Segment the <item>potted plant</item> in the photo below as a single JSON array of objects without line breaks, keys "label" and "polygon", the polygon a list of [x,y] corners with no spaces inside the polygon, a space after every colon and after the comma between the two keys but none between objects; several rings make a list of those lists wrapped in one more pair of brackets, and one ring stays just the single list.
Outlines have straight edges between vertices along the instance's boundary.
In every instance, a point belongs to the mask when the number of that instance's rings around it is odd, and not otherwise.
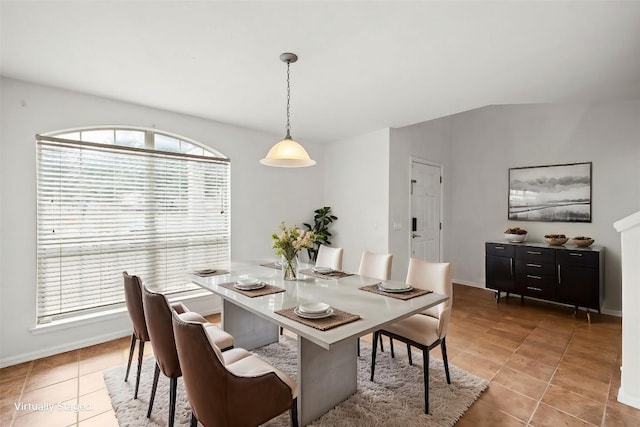
[{"label": "potted plant", "polygon": [[307,223],[302,224],[309,230],[314,233],[315,239],[313,247],[307,249],[308,254],[311,261],[315,262],[320,245],[324,245],[328,246],[332,243],[328,240],[332,235],[329,231],[329,225],[339,218],[331,214],[331,207],[322,207],[314,211],[314,222],[313,226]]}]

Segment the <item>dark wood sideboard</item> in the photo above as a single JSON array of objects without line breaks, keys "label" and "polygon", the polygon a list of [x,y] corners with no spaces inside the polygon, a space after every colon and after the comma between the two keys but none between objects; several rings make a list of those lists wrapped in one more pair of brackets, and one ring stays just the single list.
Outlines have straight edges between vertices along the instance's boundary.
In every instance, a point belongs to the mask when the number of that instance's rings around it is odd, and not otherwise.
[{"label": "dark wood sideboard", "polygon": [[501,292],[506,292],[507,299],[510,293],[521,295],[521,304],[526,296],[571,305],[577,310],[581,307],[587,308],[587,317],[590,321],[589,309],[600,311],[603,296],[604,248],[596,245],[586,248],[571,246],[553,246],[543,243],[514,243],[491,241],[485,243],[485,278],[486,288],[497,290],[496,303],[500,300]]}]

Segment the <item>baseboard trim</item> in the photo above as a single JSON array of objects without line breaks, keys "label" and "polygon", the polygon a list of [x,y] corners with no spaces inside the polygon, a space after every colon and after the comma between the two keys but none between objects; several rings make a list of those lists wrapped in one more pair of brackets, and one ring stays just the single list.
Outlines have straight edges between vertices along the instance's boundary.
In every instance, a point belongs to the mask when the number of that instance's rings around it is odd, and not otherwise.
[{"label": "baseboard trim", "polygon": [[619,389],[617,399],[619,402],[629,406],[631,406],[637,409],[640,409],[640,397],[638,396],[631,396],[624,392],[622,385]]},{"label": "baseboard trim", "polygon": [[453,284],[454,283],[472,287],[481,288],[485,289],[485,285],[480,283],[458,279],[452,279]]},{"label": "baseboard trim", "polygon": [[[19,354],[0,359],[0,368],[1,368],[45,357],[94,345],[103,343],[131,335],[131,328],[125,328],[99,335],[92,335],[91,337],[68,342],[61,344]],[[189,297],[180,299],[170,299],[170,302],[181,301],[191,310],[199,313],[204,316],[222,312],[222,303],[220,298],[214,295],[207,294],[193,297]],[[122,319],[128,316],[125,310],[118,310],[100,318],[90,318],[83,321],[72,322],[60,325],[53,325],[48,328],[44,328],[36,332],[32,331],[34,335],[50,333],[58,333],[68,331],[72,334],[74,328],[80,327],[101,322],[108,323],[113,323],[114,320]]]},{"label": "baseboard trim", "polygon": [[[456,279],[452,279],[453,284],[454,283],[472,287],[484,289],[495,293],[496,291],[492,289],[486,289],[484,284],[464,280]],[[605,308],[601,308],[601,313],[617,317],[622,317],[623,314],[621,310],[613,310]],[[554,301],[551,301],[539,299],[532,297],[525,296],[525,298],[564,306],[572,306],[565,304]],[[581,311],[587,311],[583,308],[580,308]],[[512,295],[517,295],[516,293]]]},{"label": "baseboard trim", "polygon": [[96,336],[89,338],[66,343],[59,345],[50,347],[5,358],[0,361],[0,368],[30,361],[45,357],[94,345],[99,344],[131,335],[131,329],[127,327],[127,329]]}]

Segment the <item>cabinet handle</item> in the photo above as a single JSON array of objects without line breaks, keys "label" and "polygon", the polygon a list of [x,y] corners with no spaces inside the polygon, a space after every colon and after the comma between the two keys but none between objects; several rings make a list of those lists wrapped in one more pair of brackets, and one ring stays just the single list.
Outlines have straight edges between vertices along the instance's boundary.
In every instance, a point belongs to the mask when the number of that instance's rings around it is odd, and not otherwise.
[{"label": "cabinet handle", "polygon": [[510,258],[510,268],[511,276],[515,275],[514,274],[513,259],[514,258]]},{"label": "cabinet handle", "polygon": [[540,268],[543,266],[539,264],[537,264],[527,263],[526,266],[529,267],[533,267]]},{"label": "cabinet handle", "polygon": [[557,265],[558,279],[558,284],[560,285],[562,283],[561,276],[561,268],[560,264]]},{"label": "cabinet handle", "polygon": [[530,275],[526,275],[527,278],[529,278],[541,280],[543,278],[540,276]]},{"label": "cabinet handle", "polygon": [[503,250],[506,249],[502,246],[495,246],[494,249],[499,250]]},{"label": "cabinet handle", "polygon": [[527,251],[527,254],[539,255],[543,254],[541,252],[537,251]]},{"label": "cabinet handle", "polygon": [[581,257],[583,255],[580,253],[569,253],[570,256],[577,256]]},{"label": "cabinet handle", "polygon": [[528,290],[533,290],[541,292],[542,290],[541,288],[533,287],[527,287]]}]

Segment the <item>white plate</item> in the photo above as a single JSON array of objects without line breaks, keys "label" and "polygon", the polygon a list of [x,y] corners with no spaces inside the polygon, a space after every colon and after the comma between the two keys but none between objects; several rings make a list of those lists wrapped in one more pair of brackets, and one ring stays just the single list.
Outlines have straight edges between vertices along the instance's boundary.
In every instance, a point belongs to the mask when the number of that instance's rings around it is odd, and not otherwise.
[{"label": "white plate", "polygon": [[263,282],[259,282],[255,284],[245,286],[240,284],[236,282],[234,285],[234,288],[247,291],[250,290],[255,290],[260,289],[265,287],[267,285]]},{"label": "white plate", "polygon": [[236,282],[236,284],[243,287],[252,286],[257,284],[261,282],[258,279],[254,278],[244,278],[242,279],[238,279]]},{"label": "white plate", "polygon": [[380,284],[378,284],[378,289],[381,291],[391,293],[400,293],[407,292],[413,290],[413,286],[407,285],[409,287],[403,288],[399,288],[393,289],[387,288],[383,286]]},{"label": "white plate", "polygon": [[379,287],[389,291],[406,291],[412,289],[411,285],[405,284],[407,283],[393,282],[384,281],[379,283]]},{"label": "white plate", "polygon": [[312,271],[316,273],[323,274],[330,273],[334,271],[333,269],[326,267],[315,267],[311,269],[313,270]]},{"label": "white plate", "polygon": [[200,275],[207,275],[216,273],[219,270],[210,268],[208,269],[195,270],[195,274]]},{"label": "white plate", "polygon": [[314,303],[300,304],[297,308],[300,312],[308,314],[322,314],[328,312],[331,307],[325,303],[317,302],[319,303]]},{"label": "white plate", "polygon": [[331,308],[326,312],[325,313],[315,314],[304,313],[299,311],[298,308],[294,308],[294,313],[300,317],[310,319],[319,319],[328,317],[332,315],[333,313],[333,309]]}]

